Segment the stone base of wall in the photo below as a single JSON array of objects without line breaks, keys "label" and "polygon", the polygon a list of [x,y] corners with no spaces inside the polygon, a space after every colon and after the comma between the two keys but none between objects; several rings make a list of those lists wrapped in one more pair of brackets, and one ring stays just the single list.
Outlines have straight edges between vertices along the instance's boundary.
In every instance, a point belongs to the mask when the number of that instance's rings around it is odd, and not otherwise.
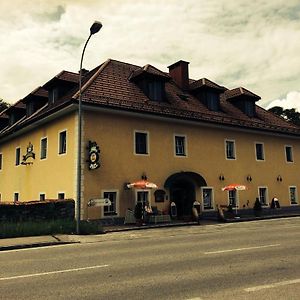
[{"label": "stone base of wall", "polygon": [[5,203],[0,203],[0,221],[18,222],[21,221],[39,221],[43,220],[64,219],[69,219],[73,220],[75,215],[75,201],[72,199],[67,199],[59,200],[53,199],[55,200],[35,201],[27,202]]}]

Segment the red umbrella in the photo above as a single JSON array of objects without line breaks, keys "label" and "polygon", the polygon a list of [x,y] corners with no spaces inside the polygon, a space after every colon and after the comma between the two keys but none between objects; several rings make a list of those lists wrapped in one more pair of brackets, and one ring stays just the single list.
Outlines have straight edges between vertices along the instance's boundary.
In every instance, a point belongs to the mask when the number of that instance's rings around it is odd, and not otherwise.
[{"label": "red umbrella", "polygon": [[155,189],[159,187],[156,184],[143,179],[129,184],[127,184],[128,189],[129,188],[133,188],[144,189]]},{"label": "red umbrella", "polygon": [[222,191],[239,190],[245,190],[248,188],[244,185],[238,184],[231,184],[229,185],[228,185],[222,188]]}]

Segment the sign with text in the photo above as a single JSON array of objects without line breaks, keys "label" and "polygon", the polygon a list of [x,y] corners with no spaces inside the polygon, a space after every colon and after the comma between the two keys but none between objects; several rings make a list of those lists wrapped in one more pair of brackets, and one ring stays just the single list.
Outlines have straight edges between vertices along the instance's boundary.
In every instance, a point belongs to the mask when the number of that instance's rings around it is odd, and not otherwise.
[{"label": "sign with text", "polygon": [[88,206],[91,207],[97,207],[110,206],[111,204],[111,203],[110,199],[106,198],[100,198],[98,199],[90,199],[88,202]]}]

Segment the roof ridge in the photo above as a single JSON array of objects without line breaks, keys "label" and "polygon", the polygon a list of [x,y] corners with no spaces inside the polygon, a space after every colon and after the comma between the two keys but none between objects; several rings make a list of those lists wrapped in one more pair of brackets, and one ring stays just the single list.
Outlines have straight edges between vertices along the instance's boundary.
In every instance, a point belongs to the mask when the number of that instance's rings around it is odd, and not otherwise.
[{"label": "roof ridge", "polygon": [[[108,64],[112,62],[112,60],[111,59],[107,59],[99,68],[95,73],[83,86],[81,90],[81,93],[83,93],[90,85],[99,74],[105,69]],[[79,90],[71,97],[74,99],[76,99],[79,95],[80,91]]]}]

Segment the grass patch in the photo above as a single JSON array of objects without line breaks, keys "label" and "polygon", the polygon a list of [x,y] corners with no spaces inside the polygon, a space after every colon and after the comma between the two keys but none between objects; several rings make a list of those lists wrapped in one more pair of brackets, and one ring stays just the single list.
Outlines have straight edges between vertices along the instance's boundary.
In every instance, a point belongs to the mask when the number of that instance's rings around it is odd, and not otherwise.
[{"label": "grass patch", "polygon": [[[45,220],[41,221],[34,221],[12,222],[0,222],[0,238],[9,238],[16,237],[33,236],[49,235],[58,234],[74,234],[76,231],[76,221],[72,220]],[[81,221],[80,228],[80,234],[92,234],[103,233],[103,228],[98,224],[94,222]]]}]

